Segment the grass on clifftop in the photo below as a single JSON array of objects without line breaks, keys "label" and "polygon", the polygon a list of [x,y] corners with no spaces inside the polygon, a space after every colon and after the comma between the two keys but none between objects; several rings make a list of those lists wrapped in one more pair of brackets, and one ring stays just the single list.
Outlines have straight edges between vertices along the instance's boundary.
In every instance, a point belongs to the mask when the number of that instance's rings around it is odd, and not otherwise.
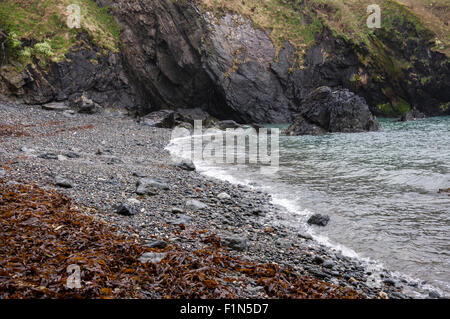
[{"label": "grass on clifftop", "polygon": [[406,5],[415,15],[419,17],[424,25],[436,34],[437,45],[436,49],[450,56],[450,0],[400,0],[400,2]]},{"label": "grass on clifftop", "polygon": [[322,26],[328,26],[333,32],[357,43],[366,43],[374,54],[377,48],[372,43],[373,30],[369,29],[366,24],[367,16],[367,6],[371,4],[379,4],[382,11],[382,29],[391,30],[396,27],[397,23],[408,22],[415,26],[417,33],[422,35],[427,32],[431,35],[435,34],[436,49],[450,55],[450,33],[449,20],[450,4],[448,0],[428,0],[424,1],[412,0],[405,0],[401,2],[394,0],[260,0],[196,0],[204,10],[208,10],[218,14],[229,12],[238,13],[250,19],[256,27],[269,31],[274,44],[279,50],[285,41],[289,41],[301,54],[315,43],[315,36],[322,31]]},{"label": "grass on clifftop", "polygon": [[[63,60],[65,55],[77,42],[77,33],[84,31],[88,33],[93,43],[103,48],[114,51],[118,51],[119,29],[112,17],[108,14],[106,8],[99,8],[93,0],[7,0],[0,3],[0,28],[6,30],[9,36],[7,43],[9,55],[25,65],[32,63],[34,57],[40,60],[41,64],[45,64],[50,60],[56,62]],[[81,9],[81,29],[70,29],[67,24],[68,13],[66,8],[72,4],[79,5]]]},{"label": "grass on clifftop", "polygon": [[[225,1],[211,0],[198,0],[203,9],[207,10],[219,15],[229,12],[236,13],[250,19],[256,27],[265,30],[270,30],[270,35],[273,43],[278,50],[282,47],[285,41],[289,41],[300,53],[305,53],[308,48],[314,44],[316,34],[322,31],[323,26],[322,22],[318,19],[310,7],[304,7],[298,10],[301,6],[302,0],[248,0],[244,1],[240,0],[229,0]],[[305,16],[308,16],[308,21],[304,20]]]}]

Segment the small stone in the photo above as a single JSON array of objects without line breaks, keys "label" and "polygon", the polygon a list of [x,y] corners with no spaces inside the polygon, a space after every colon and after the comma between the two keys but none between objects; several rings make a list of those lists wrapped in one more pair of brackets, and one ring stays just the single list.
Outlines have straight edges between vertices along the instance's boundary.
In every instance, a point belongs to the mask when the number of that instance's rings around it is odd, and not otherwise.
[{"label": "small stone", "polygon": [[27,155],[32,155],[35,151],[34,149],[26,147],[27,146],[25,146],[21,148],[21,151],[25,153]]},{"label": "small stone", "polygon": [[309,234],[300,232],[300,233],[297,234],[298,237],[308,240],[313,240],[313,237]]},{"label": "small stone", "polygon": [[316,256],[313,258],[313,262],[316,264],[321,264],[325,261],[324,260],[321,256]]},{"label": "small stone", "polygon": [[55,179],[55,185],[64,188],[72,188],[73,186],[68,180],[59,176],[58,175]]},{"label": "small stone", "polygon": [[68,158],[63,155],[58,155],[57,157],[59,161],[63,161],[68,160],[66,159]]},{"label": "small stone", "polygon": [[146,174],[142,172],[136,171],[135,173],[134,171],[132,175],[136,177],[143,178],[147,177],[147,176]]},{"label": "small stone", "polygon": [[141,204],[141,202],[135,198],[130,198],[126,200],[131,204],[137,205]]},{"label": "small stone", "polygon": [[173,207],[171,210],[171,213],[174,214],[183,214],[186,212],[182,209],[177,207]]},{"label": "small stone", "polygon": [[383,299],[389,299],[388,295],[384,292],[382,291],[380,291],[379,294],[380,298]]},{"label": "small stone", "polygon": [[82,157],[78,154],[74,152],[70,151],[66,153],[65,152],[65,156],[68,158],[74,159]]},{"label": "small stone", "polygon": [[326,260],[322,265],[324,268],[331,269],[335,266],[335,263],[334,262],[330,260]]},{"label": "small stone", "polygon": [[310,269],[309,272],[316,277],[320,279],[327,279],[331,277],[331,276],[319,270],[315,269]]},{"label": "small stone", "polygon": [[396,281],[394,279],[390,278],[387,278],[383,280],[383,283],[387,285],[395,286],[396,285]]},{"label": "small stone", "polygon": [[254,209],[251,211],[252,215],[259,216],[266,216],[267,214],[267,212],[260,208],[255,208],[257,209]]},{"label": "small stone", "polygon": [[143,245],[146,247],[150,248],[154,248],[163,249],[167,247],[168,243],[164,241],[160,240],[155,240]]},{"label": "small stone", "polygon": [[111,150],[107,149],[98,149],[95,154],[98,155],[110,155],[114,153]]},{"label": "small stone", "polygon": [[207,208],[208,206],[205,204],[197,200],[188,200],[185,205],[187,209],[194,210],[202,210]]},{"label": "small stone", "polygon": [[230,198],[232,197],[228,194],[224,192],[223,192],[219,194],[218,193],[217,198],[218,198],[222,200],[232,199]]},{"label": "small stone", "polygon": [[225,237],[221,240],[223,244],[235,250],[240,251],[245,251],[247,248],[248,244],[246,239],[244,238],[239,237],[235,236],[231,236],[229,237]]},{"label": "small stone", "polygon": [[188,171],[195,171],[196,169],[196,168],[192,161],[190,160],[185,159],[175,165],[179,168]]},{"label": "small stone", "polygon": [[290,248],[291,245],[290,242],[289,242],[284,239],[280,238],[275,241],[275,244],[281,248],[288,249],[286,248]]},{"label": "small stone", "polygon": [[86,93],[83,93],[81,96],[73,101],[70,106],[75,109],[78,110],[78,113],[91,114],[93,114],[101,112],[102,110],[101,106],[93,101],[87,97]]},{"label": "small stone", "polygon": [[147,252],[140,256],[138,259],[139,262],[144,263],[150,262],[153,263],[160,263],[162,260],[167,254],[168,253],[163,253]]},{"label": "small stone", "polygon": [[120,164],[124,162],[119,158],[115,156],[112,156],[108,158],[107,163],[109,165]]},{"label": "small stone", "polygon": [[54,102],[50,103],[42,105],[42,109],[52,111],[65,111],[69,108],[62,102]]},{"label": "small stone", "polygon": [[182,214],[181,214],[175,219],[167,222],[170,224],[175,225],[181,225],[181,224],[185,225],[189,224],[192,220],[192,218],[190,216]]},{"label": "small stone", "polygon": [[429,297],[434,299],[438,299],[442,297],[441,296],[438,292],[432,290],[432,291],[429,292]]},{"label": "small stone", "polygon": [[6,174],[5,170],[4,169],[0,169],[0,178],[3,178]]},{"label": "small stone", "polygon": [[58,160],[58,155],[54,153],[50,152],[46,152],[48,153],[43,153],[37,156],[40,157],[38,158],[53,160]]},{"label": "small stone", "polygon": [[75,113],[75,111],[71,110],[67,110],[63,112],[63,114],[64,116],[69,118],[74,117]]},{"label": "small stone", "polygon": [[162,180],[153,179],[149,178],[144,178],[140,180],[136,183],[137,188],[136,193],[139,195],[156,195],[160,193],[161,191],[165,190],[169,190],[170,188],[166,182]]},{"label": "small stone", "polygon": [[326,215],[316,214],[315,214],[308,219],[307,223],[311,225],[316,225],[321,226],[323,227],[327,225],[330,219],[330,217]]},{"label": "small stone", "polygon": [[115,211],[116,211],[117,214],[125,216],[132,216],[137,214],[137,210],[134,206],[124,203],[118,206]]}]

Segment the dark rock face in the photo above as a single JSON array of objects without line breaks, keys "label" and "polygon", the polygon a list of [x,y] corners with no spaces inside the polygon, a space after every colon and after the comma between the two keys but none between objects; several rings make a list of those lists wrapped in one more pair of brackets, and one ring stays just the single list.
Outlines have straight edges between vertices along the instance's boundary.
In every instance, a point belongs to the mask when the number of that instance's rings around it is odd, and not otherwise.
[{"label": "dark rock face", "polygon": [[402,122],[411,121],[418,119],[422,119],[426,118],[426,115],[419,111],[415,109],[405,113],[400,117],[398,121]]},{"label": "dark rock face", "polygon": [[[346,88],[365,98],[373,114],[384,114],[377,105],[394,102],[401,99],[427,113],[439,113],[439,107],[450,99],[444,88],[449,86],[450,63],[444,55],[431,51],[427,39],[418,36],[409,42],[407,51],[397,47],[398,42],[389,41],[389,35],[377,30],[377,37],[385,39],[386,49],[381,56],[389,61],[379,59],[367,66],[357,57],[368,53],[364,47],[358,47],[326,29],[317,37],[316,44],[307,51],[303,58],[305,64],[300,69],[295,49],[287,42],[276,58],[276,50],[266,31],[254,29],[249,21],[238,15],[228,14],[218,17],[202,12],[190,2],[176,2],[168,0],[158,0],[149,2],[120,0],[115,3],[115,16],[123,29],[122,40],[125,45],[123,53],[127,71],[134,83],[143,102],[140,111],[144,114],[160,108],[201,108],[220,120],[233,120],[239,123],[290,123],[295,118],[298,106],[312,90],[320,86],[328,86],[335,89]],[[399,60],[414,60],[414,68],[406,72],[391,73],[378,70],[384,65]],[[430,86],[424,87],[418,77],[430,78],[436,89]],[[409,29],[410,25],[403,25],[398,28]],[[421,59],[412,59],[418,55]]]},{"label": "dark rock face", "polygon": [[[149,101],[140,111],[144,113],[161,108],[200,108],[220,119],[231,119],[241,123],[258,122],[288,122],[293,119],[295,108],[293,101],[286,97],[279,79],[269,66],[275,59],[276,51],[265,31],[253,29],[249,21],[231,14],[224,16],[217,21],[212,15],[204,15],[194,6],[186,2],[175,2],[168,0],[146,1],[117,1],[115,11],[119,23],[124,30],[122,34],[124,60],[129,74],[138,89],[139,94],[143,101]],[[233,36],[227,37],[231,32]]]},{"label": "dark rock face", "polygon": [[107,52],[91,44],[86,34],[80,34],[79,39],[83,44],[74,48],[66,55],[67,60],[57,63],[52,63],[48,69],[42,69],[38,67],[30,67],[19,73],[11,66],[2,66],[0,76],[0,93],[14,99],[20,100],[28,104],[44,104],[55,101],[60,102],[67,100],[69,104],[83,95],[102,107],[107,108],[115,108],[130,109],[135,108],[137,103],[134,91],[130,85],[122,65],[121,57],[118,53]]},{"label": "dark rock face", "polygon": [[319,126],[309,122],[301,115],[298,115],[296,119],[295,120],[285,132],[286,135],[294,136],[303,135],[320,135],[328,133],[325,129]]},{"label": "dark rock face", "polygon": [[[386,97],[394,100],[399,97],[404,99],[413,107],[429,116],[450,114],[450,108],[443,108],[450,100],[450,60],[445,54],[438,52],[433,49],[433,38],[436,36],[426,30],[419,34],[414,23],[399,20],[395,22],[397,29],[393,32],[383,29],[376,30],[376,37],[386,45],[385,57],[381,59],[383,64],[389,63],[394,66],[394,71],[388,72],[384,75],[385,80],[383,84],[372,81],[371,85],[380,95],[380,91],[384,91]],[[408,61],[412,65],[406,69],[398,69],[399,61]],[[376,105],[379,101],[374,99],[368,99],[365,95],[361,95],[367,98],[367,101]],[[381,111],[374,108],[374,114]]]},{"label": "dark rock face", "polygon": [[[220,120],[233,120],[239,123],[292,123],[296,117],[298,105],[317,87],[326,86],[335,89],[347,89],[364,98],[373,114],[394,116],[383,109],[383,105],[395,105],[400,100],[428,115],[450,114],[450,89],[450,60],[444,55],[432,50],[431,36],[416,33],[414,25],[399,21],[396,31],[380,29],[374,31],[374,45],[379,46],[379,57],[370,57],[367,47],[336,36],[326,27],[318,34],[314,45],[306,51],[300,60],[293,46],[286,42],[278,53],[267,31],[255,29],[249,20],[238,15],[229,13],[219,16],[204,12],[191,1],[155,0],[151,1],[131,0],[94,0],[101,6],[109,6],[121,28],[121,54],[105,53],[91,44],[85,35],[79,35],[85,44],[72,50],[67,56],[67,61],[52,64],[49,70],[30,68],[19,74],[13,68],[3,67],[0,76],[0,92],[31,104],[43,104],[54,101],[74,100],[86,92],[87,97],[102,107],[125,108],[142,116],[163,109],[175,110],[183,115],[182,110],[199,109]],[[319,127],[304,128],[306,132],[322,133]],[[408,61],[411,66],[406,69],[402,68],[400,61]]]},{"label": "dark rock face", "polygon": [[380,129],[380,125],[376,119],[371,113],[364,99],[347,90],[341,90],[333,91],[328,87],[320,87],[312,92],[302,103],[300,109],[300,114],[294,123],[290,126],[286,132],[287,135],[313,135],[322,134],[328,132],[341,132],[348,133],[353,132],[376,131]]}]

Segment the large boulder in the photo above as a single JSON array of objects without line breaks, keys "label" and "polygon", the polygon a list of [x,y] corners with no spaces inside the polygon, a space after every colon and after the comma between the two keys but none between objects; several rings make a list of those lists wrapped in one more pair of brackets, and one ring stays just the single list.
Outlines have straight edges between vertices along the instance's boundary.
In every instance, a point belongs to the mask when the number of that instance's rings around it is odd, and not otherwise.
[{"label": "large boulder", "polygon": [[176,111],[166,109],[153,112],[148,114],[141,119],[141,121],[144,125],[148,125],[153,127],[166,128],[173,128],[177,126],[180,126],[188,128],[192,128],[194,125],[194,121],[198,120],[202,121],[202,127],[207,128],[213,126],[217,121],[206,112],[197,108],[193,109],[179,109]]},{"label": "large boulder", "polygon": [[199,108],[186,109],[182,109],[180,108],[176,110],[180,118],[184,122],[191,124],[192,126],[194,125],[194,121],[198,120],[202,121],[202,126],[205,127],[210,127],[214,125],[217,121],[217,119],[213,117],[207,112]]},{"label": "large boulder", "polygon": [[154,112],[153,112],[147,115],[143,118],[141,119],[141,123],[152,127],[165,128],[173,128],[177,125],[175,111],[167,110],[162,110]]},{"label": "large boulder", "polygon": [[285,133],[287,135],[316,135],[326,133],[341,132],[348,133],[355,132],[376,131],[380,129],[380,125],[375,116],[370,112],[369,108],[364,99],[358,96],[346,89],[342,89],[334,91],[328,87],[319,87],[308,95],[301,105],[300,109],[300,113],[294,123],[289,127]]},{"label": "large boulder", "polygon": [[405,113],[400,117],[398,121],[401,122],[411,121],[419,119],[423,119],[426,118],[426,115],[419,111],[415,109],[412,110]]},{"label": "large boulder", "polygon": [[98,113],[102,111],[102,107],[98,104],[93,101],[92,99],[88,98],[86,93],[84,93],[79,96],[75,96],[74,99],[69,102],[70,103],[70,107],[78,111],[79,113],[92,114]]}]

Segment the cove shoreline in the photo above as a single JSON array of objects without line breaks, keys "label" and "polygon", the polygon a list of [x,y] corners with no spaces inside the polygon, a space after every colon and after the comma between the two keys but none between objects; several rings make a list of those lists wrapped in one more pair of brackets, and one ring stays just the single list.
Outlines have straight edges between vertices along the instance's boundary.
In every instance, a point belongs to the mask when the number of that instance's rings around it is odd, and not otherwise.
[{"label": "cove shoreline", "polygon": [[[368,298],[412,298],[403,292],[405,286],[417,284],[403,281],[384,269],[380,273],[379,287],[367,283],[372,274],[360,260],[350,258],[319,244],[306,235],[272,223],[274,216],[280,215],[280,207],[273,204],[270,195],[253,188],[209,178],[199,173],[183,170],[170,161],[166,147],[170,140],[170,130],[154,128],[139,124],[133,119],[120,112],[110,112],[94,115],[72,114],[42,110],[40,107],[0,102],[1,125],[8,125],[24,133],[1,138],[0,151],[2,162],[9,162],[12,169],[4,172],[4,177],[12,181],[29,180],[44,188],[54,189],[70,197],[81,207],[89,207],[87,214],[116,228],[118,232],[148,244],[160,241],[175,245],[186,251],[194,251],[205,246],[202,241],[184,235],[185,230],[193,229],[204,230],[222,239],[230,253],[255,262],[274,263],[287,268],[303,276],[308,276],[341,287],[350,287]],[[137,196],[136,183],[143,178],[153,178],[167,184],[169,188],[151,196]],[[256,283],[242,288],[240,298],[268,298]],[[117,214],[115,207],[122,202],[134,206],[137,212],[134,216],[124,216]],[[68,189],[56,185],[56,178],[64,178],[72,186]],[[182,223],[185,227],[184,232],[174,232]],[[192,205],[192,201],[202,202],[203,207]],[[222,193],[229,194],[227,198],[217,198]]]}]

